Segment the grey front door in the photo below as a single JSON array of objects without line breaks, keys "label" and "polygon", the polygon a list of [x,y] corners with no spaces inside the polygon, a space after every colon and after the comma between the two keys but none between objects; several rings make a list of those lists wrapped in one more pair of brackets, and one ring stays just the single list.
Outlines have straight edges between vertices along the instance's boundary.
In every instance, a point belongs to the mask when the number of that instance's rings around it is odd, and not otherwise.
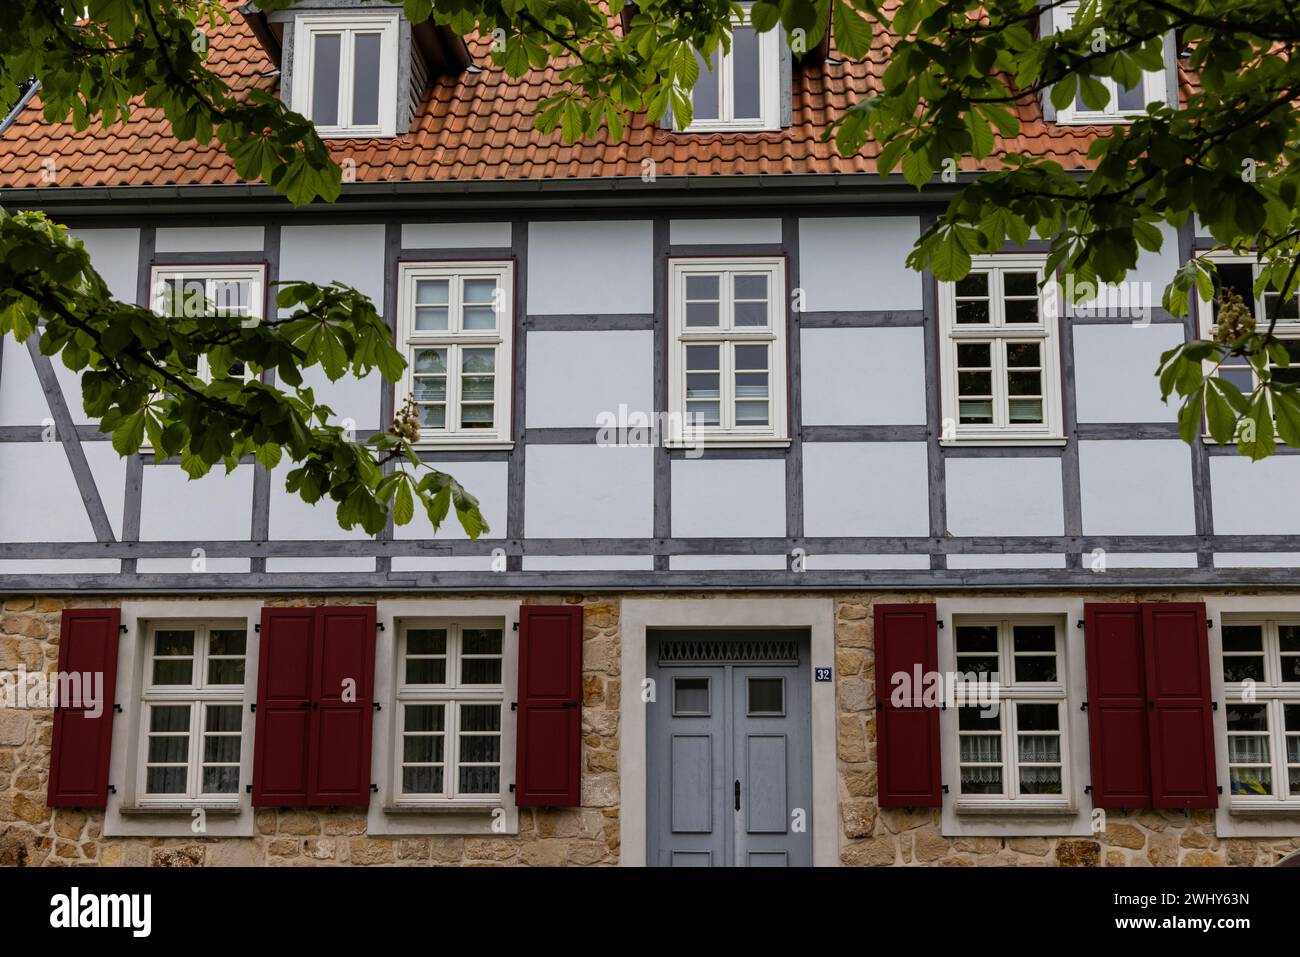
[{"label": "grey front door", "polygon": [[648,862],[661,866],[811,866],[811,779],[810,702],[806,633],[790,632],[650,632],[648,674],[654,681],[654,700],[648,702],[647,835]]}]

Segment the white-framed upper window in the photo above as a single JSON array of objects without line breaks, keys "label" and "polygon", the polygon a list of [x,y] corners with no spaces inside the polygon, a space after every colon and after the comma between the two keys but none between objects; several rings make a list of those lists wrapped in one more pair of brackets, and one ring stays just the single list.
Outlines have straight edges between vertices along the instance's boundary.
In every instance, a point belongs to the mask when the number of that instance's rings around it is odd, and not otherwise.
[{"label": "white-framed upper window", "polygon": [[[1079,125],[1127,123],[1136,115],[1145,113],[1148,104],[1152,102],[1168,103],[1167,69],[1159,71],[1143,71],[1138,83],[1132,87],[1125,87],[1112,78],[1100,76],[1095,77],[1108,91],[1108,102],[1104,109],[1095,109],[1086,105],[1078,92],[1074,101],[1066,107],[1058,110],[1056,120],[1060,124]],[[1080,7],[1080,3],[1066,3],[1053,10],[1055,29],[1061,31],[1072,26]]]},{"label": "white-framed upper window", "polygon": [[1044,256],[991,255],[974,257],[972,269],[962,281],[940,283],[942,398],[945,445],[962,442],[1027,443],[1062,440],[1057,297],[1042,294]]},{"label": "white-framed upper window", "polygon": [[408,365],[397,399],[399,407],[409,395],[418,404],[421,426],[421,442],[433,444],[508,444],[511,436],[513,265],[508,262],[460,262],[452,263],[402,263],[399,272],[397,337]]},{"label": "white-framed upper window", "polygon": [[319,134],[326,137],[363,136],[376,137],[396,135],[398,18],[396,13],[351,13],[344,15],[298,16],[295,24],[291,107],[312,120]]},{"label": "white-framed upper window", "polygon": [[400,621],[396,683],[397,732],[393,793],[398,806],[459,805],[498,806],[504,803],[507,783],[502,775],[505,710],[504,621],[490,619],[413,619]]},{"label": "white-framed upper window", "polygon": [[248,633],[246,621],[150,621],[146,623],[136,792],[139,806],[239,806]]},{"label": "white-framed upper window", "polygon": [[743,19],[733,19],[730,51],[724,52],[720,46],[707,61],[703,54],[696,52],[699,76],[691,94],[693,120],[684,132],[739,131],[775,130],[779,128],[780,94],[780,31],[776,28],[760,34],[748,23],[749,10],[746,6]]},{"label": "white-framed upper window", "polygon": [[964,617],[954,619],[954,646],[957,674],[998,681],[997,707],[976,703],[960,704],[957,710],[958,808],[1006,804],[1066,807],[1070,804],[1070,753],[1068,736],[1067,691],[1062,621],[1054,616],[1021,616],[1008,618]]},{"label": "white-framed upper window", "polygon": [[1222,668],[1226,699],[1227,753],[1231,807],[1242,809],[1280,802],[1300,807],[1300,617],[1225,618],[1222,625]]},{"label": "white-framed upper window", "polygon": [[670,261],[670,349],[669,364],[670,442],[679,443],[688,438],[735,443],[769,444],[787,440],[785,262],[779,257],[677,258]]},{"label": "white-framed upper window", "polygon": [[[151,268],[152,309],[159,315],[197,317],[209,315],[238,316],[249,322],[262,318],[265,302],[265,266],[260,264],[218,265],[160,265]],[[212,373],[207,356],[199,356],[196,373],[207,381]],[[231,376],[244,377],[246,373],[242,365],[230,369]]]}]

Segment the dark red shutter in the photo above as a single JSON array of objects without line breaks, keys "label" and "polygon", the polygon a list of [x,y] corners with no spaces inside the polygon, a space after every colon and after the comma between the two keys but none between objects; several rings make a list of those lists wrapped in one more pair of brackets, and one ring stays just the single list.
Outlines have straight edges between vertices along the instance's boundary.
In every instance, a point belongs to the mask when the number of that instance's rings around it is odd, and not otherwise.
[{"label": "dark red shutter", "polygon": [[1218,803],[1216,779],[1206,617],[1206,609],[1203,603],[1154,603],[1142,605],[1151,765],[1152,808],[1214,808]]},{"label": "dark red shutter", "polygon": [[97,703],[102,712],[96,717],[89,716],[91,702],[82,701],[75,707],[59,702],[54,714],[47,801],[49,807],[106,808],[120,625],[120,609],[68,609],[62,613],[58,670],[65,675],[76,673],[87,676],[91,684],[80,686],[87,692],[93,692],[95,674],[103,674],[102,700]]},{"label": "dark red shutter", "polygon": [[515,799],[517,806],[576,806],[580,804],[582,634],[582,609],[578,606],[551,606],[523,605],[520,610],[516,787]]},{"label": "dark red shutter", "polygon": [[893,675],[908,675],[908,685],[919,698],[922,688],[916,686],[917,678],[937,671],[937,627],[935,606],[931,604],[884,604],[874,606],[874,625],[877,725],[876,729],[879,805],[883,807],[937,807],[942,806],[939,708],[912,706],[897,707],[890,701],[894,691]]},{"label": "dark red shutter", "polygon": [[314,726],[309,795],[310,805],[366,806],[369,802],[371,777],[371,738],[373,715],[373,680],[377,608],[373,606],[317,608],[317,664],[314,671],[312,722]]},{"label": "dark red shutter", "polygon": [[258,806],[306,806],[309,802],[309,763],[317,616],[312,608],[276,608],[263,610],[259,643],[257,712],[256,718],[253,784],[253,805]]},{"label": "dark red shutter", "polygon": [[1095,808],[1145,808],[1150,806],[1150,770],[1143,632],[1139,606],[1135,604],[1085,603],[1085,632],[1091,763],[1092,802]]}]

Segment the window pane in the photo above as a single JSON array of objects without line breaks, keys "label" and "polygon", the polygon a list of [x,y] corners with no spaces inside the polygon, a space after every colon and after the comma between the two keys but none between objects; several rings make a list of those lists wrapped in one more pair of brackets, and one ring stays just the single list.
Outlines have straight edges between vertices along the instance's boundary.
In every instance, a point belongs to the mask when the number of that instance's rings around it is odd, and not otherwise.
[{"label": "window pane", "polygon": [[189,705],[176,705],[174,706],[154,706],[150,708],[150,725],[149,729],[151,733],[176,733],[180,732],[189,733]]},{"label": "window pane", "polygon": [[1223,659],[1223,672],[1225,681],[1240,681],[1253,680],[1259,682],[1265,681],[1265,666],[1263,656],[1235,655],[1225,655]]},{"label": "window pane", "polygon": [[1230,704],[1227,707],[1227,723],[1229,732],[1246,732],[1250,731],[1267,732],[1268,728],[1267,717],[1267,710],[1265,705],[1252,705]]},{"label": "window pane", "polygon": [[1229,759],[1230,763],[1255,764],[1265,764],[1270,762],[1270,756],[1269,739],[1265,736],[1231,735],[1228,740],[1229,746]]},{"label": "window pane", "polygon": [[461,661],[461,683],[468,685],[499,685],[502,680],[502,662],[500,658],[466,658]]},{"label": "window pane", "polygon": [[1055,655],[1016,655],[1014,663],[1015,682],[1054,682],[1058,680]]},{"label": "window pane", "polygon": [[243,656],[246,651],[246,631],[242,629],[212,629],[209,634],[209,654],[214,655],[230,655]]},{"label": "window pane", "polygon": [[444,684],[446,680],[446,664],[445,659],[437,658],[408,658],[406,664],[406,684]]},{"label": "window pane", "polygon": [[1036,272],[1008,272],[1003,274],[1003,280],[1004,294],[1009,297],[1031,297],[1036,299],[1038,295],[1038,277]]},{"label": "window pane", "polygon": [[378,125],[381,33],[359,33],[354,36],[353,89],[352,126],[371,126]]},{"label": "window pane", "polygon": [[1010,368],[1035,368],[1041,366],[1040,357],[1041,353],[1039,344],[1032,342],[1007,343],[1007,363]]},{"label": "window pane", "polygon": [[1062,773],[1060,767],[1020,767],[1019,772],[1020,793],[1028,795],[1047,794],[1062,794]]},{"label": "window pane", "polygon": [[444,731],[444,707],[440,705],[406,705],[405,710],[405,717],[404,730],[408,732],[435,732],[440,733]]},{"label": "window pane", "polygon": [[720,422],[720,372],[720,354],[718,345],[697,346],[688,346],[686,350],[686,410],[692,426],[718,426]]},{"label": "window pane", "polygon": [[440,735],[405,734],[403,745],[403,763],[427,764],[434,763],[444,763],[444,738]]},{"label": "window pane", "polygon": [[959,724],[959,731],[1000,731],[1000,714],[984,715],[983,708],[975,706],[968,706],[958,708]]},{"label": "window pane", "polygon": [[315,33],[313,43],[311,119],[319,126],[337,126],[339,122],[338,111],[340,68],[341,34]]},{"label": "window pane", "polygon": [[767,370],[767,361],[768,347],[764,345],[736,345],[735,350],[735,366],[737,370]]},{"label": "window pane", "polygon": [[461,767],[459,774],[459,789],[462,794],[496,794],[500,792],[500,767]]},{"label": "window pane", "polygon": [[737,300],[761,300],[765,301],[769,298],[768,291],[768,274],[755,274],[753,275],[735,275],[734,280],[734,295]]},{"label": "window pane", "polygon": [[149,739],[148,756],[148,763],[177,763],[187,761],[189,740],[188,735],[151,735]]},{"label": "window pane", "polygon": [[988,293],[988,273],[983,271],[971,271],[964,277],[956,282],[955,287],[956,294],[960,297],[986,297]]},{"label": "window pane", "polygon": [[194,652],[195,633],[191,630],[166,630],[160,629],[156,632],[155,643],[155,656],[191,656]]},{"label": "window pane", "polygon": [[1300,653],[1300,626],[1294,625],[1279,625],[1278,629],[1281,653]]},{"label": "window pane", "polygon": [[418,279],[415,284],[415,329],[421,331],[442,331],[448,328],[449,279]]},{"label": "window pane", "polygon": [[[696,59],[700,75],[692,92],[692,111],[694,120],[715,120],[719,118],[718,74],[711,70],[703,55],[696,50]],[[719,64],[721,57],[721,50],[716,50],[713,56],[714,65]]]},{"label": "window pane", "polygon": [[185,794],[187,770],[185,767],[149,767],[146,774],[146,792],[150,794]]},{"label": "window pane", "polygon": [[673,715],[695,715],[706,716],[710,714],[709,678],[694,678],[674,677],[673,682]]},{"label": "window pane", "polygon": [[443,767],[408,767],[403,769],[403,793],[416,794],[441,793],[443,789]]},{"label": "window pane", "polygon": [[1235,767],[1230,769],[1230,785],[1231,793],[1235,795],[1262,795],[1266,796],[1272,794],[1272,783],[1271,770],[1266,767]]},{"label": "window pane", "polygon": [[206,794],[238,794],[239,768],[231,766],[203,767],[202,784],[202,792]]},{"label": "window pane", "polygon": [[1002,771],[1000,767],[961,767],[961,794],[1002,794]]},{"label": "window pane", "polygon": [[476,704],[461,706],[461,732],[500,732],[501,707],[496,704]]},{"label": "window pane", "polygon": [[997,652],[997,627],[993,625],[963,625],[956,628],[956,651],[960,653],[983,652]]},{"label": "window pane", "polygon": [[761,77],[758,33],[750,26],[736,26],[733,31],[731,56],[732,64],[734,119],[757,119],[761,117],[760,104]]},{"label": "window pane", "polygon": [[497,328],[497,281],[493,279],[465,279],[463,286],[463,305],[462,328],[473,331],[490,330]]},{"label": "window pane", "polygon": [[1056,652],[1056,635],[1055,628],[1050,625],[1014,625],[1013,630],[1013,648],[1016,653],[1029,652]]},{"label": "window pane", "polygon": [[1017,704],[1017,729],[1022,732],[1027,731],[1059,731],[1059,708],[1057,704],[1022,704]]},{"label": "window pane", "polygon": [[1041,377],[1039,372],[1035,371],[1027,372],[1008,372],[1008,387],[1009,395],[1015,397],[1028,396],[1037,397],[1041,395]]},{"label": "window pane", "polygon": [[961,324],[987,324],[990,320],[988,300],[957,300],[956,305],[956,323]]},{"label": "window pane", "polygon": [[748,702],[747,710],[750,716],[761,715],[784,715],[784,681],[781,677],[769,678],[750,677],[747,682]]},{"label": "window pane", "polygon": [[1262,651],[1262,628],[1257,625],[1225,625],[1223,629],[1223,651],[1228,652],[1253,651]]},{"label": "window pane", "polygon": [[1117,82],[1118,103],[1116,108],[1121,112],[1144,111],[1146,106],[1143,80],[1139,78],[1138,82],[1132,87],[1125,87]]}]

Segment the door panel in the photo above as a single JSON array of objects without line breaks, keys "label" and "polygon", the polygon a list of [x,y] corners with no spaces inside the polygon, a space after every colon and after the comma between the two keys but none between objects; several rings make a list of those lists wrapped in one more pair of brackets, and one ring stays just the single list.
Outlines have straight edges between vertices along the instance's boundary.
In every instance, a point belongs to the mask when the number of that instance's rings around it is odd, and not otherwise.
[{"label": "door panel", "polygon": [[727,847],[722,821],[728,822],[724,781],[727,691],[724,668],[685,668],[666,670],[657,676],[655,701],[649,703],[648,730],[649,759],[648,792],[650,813],[659,839],[651,845],[648,861],[659,866],[706,867],[721,863]]}]

